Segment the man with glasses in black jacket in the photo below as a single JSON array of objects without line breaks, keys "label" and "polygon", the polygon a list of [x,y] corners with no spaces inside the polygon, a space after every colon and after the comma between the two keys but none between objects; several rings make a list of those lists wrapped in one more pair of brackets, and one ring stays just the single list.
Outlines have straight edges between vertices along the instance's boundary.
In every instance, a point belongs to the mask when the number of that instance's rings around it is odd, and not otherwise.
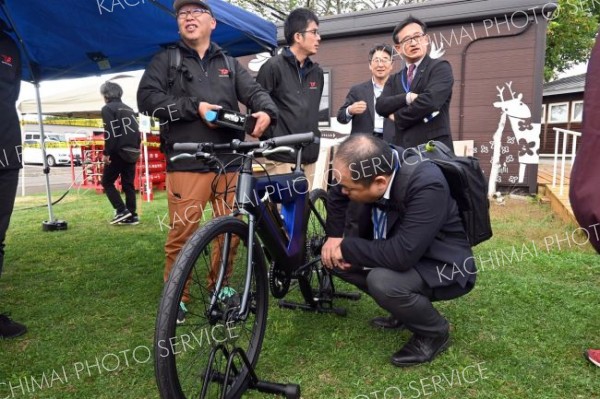
[{"label": "man with glasses in black jacket", "polygon": [[[217,167],[202,160],[184,160],[174,163],[169,159],[178,153],[173,150],[173,143],[186,142],[228,143],[235,139],[245,140],[245,133],[231,128],[217,126],[206,119],[206,112],[222,108],[239,111],[238,101],[251,109],[256,120],[255,128],[250,134],[256,138],[260,137],[268,126],[277,121],[277,108],[267,93],[238,62],[211,40],[212,31],[216,28],[217,22],[207,1],[197,0],[176,0],[173,5],[181,38],[175,49],[166,49],[158,53],[149,64],[140,82],[137,95],[138,110],[161,119],[161,140],[167,159],[167,175],[166,179],[170,224],[170,228],[165,246],[166,258],[164,277],[166,283],[176,258],[186,241],[197,229],[207,202],[211,202],[213,213],[217,216],[227,213],[232,208],[240,160],[238,156],[224,155],[218,157],[223,164],[228,165],[227,173],[217,175]],[[190,298],[187,289],[183,296],[178,319],[179,324],[185,322],[186,304]],[[214,263],[208,278],[208,289],[214,288],[219,269],[218,263]],[[237,294],[229,287],[223,287],[219,295],[225,299]],[[170,80],[171,69],[178,54],[180,61],[175,76]]]},{"label": "man with glasses in black jacket", "polygon": [[[281,53],[269,59],[261,68],[257,76],[257,81],[268,91],[280,111],[277,125],[267,131],[267,136],[276,137],[297,133],[311,132],[320,137],[319,124],[319,107],[324,85],[324,73],[317,63],[313,62],[309,57],[317,53],[321,38],[319,31],[319,20],[315,13],[307,9],[299,8],[292,11],[288,16],[284,24],[284,33],[288,46],[283,49]],[[310,184],[313,178],[320,148],[318,143],[313,143],[303,149],[302,160],[304,170]],[[269,174],[278,174],[289,173],[296,157],[292,154],[275,154],[268,157],[276,162],[275,166],[267,170]]]}]

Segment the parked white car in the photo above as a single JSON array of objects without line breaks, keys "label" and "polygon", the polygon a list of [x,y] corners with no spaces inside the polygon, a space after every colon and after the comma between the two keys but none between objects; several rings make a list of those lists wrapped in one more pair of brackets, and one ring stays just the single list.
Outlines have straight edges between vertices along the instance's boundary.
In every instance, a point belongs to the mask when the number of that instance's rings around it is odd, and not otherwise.
[{"label": "parked white car", "polygon": [[[70,165],[71,161],[71,157],[68,143],[63,135],[55,134],[45,134],[45,140],[46,158],[48,166],[52,167],[58,165]],[[27,164],[43,164],[43,154],[41,146],[41,134],[36,132],[32,133],[27,132],[25,135],[22,154],[23,162]],[[73,153],[75,164],[81,164],[81,157],[79,148],[74,148]]]}]

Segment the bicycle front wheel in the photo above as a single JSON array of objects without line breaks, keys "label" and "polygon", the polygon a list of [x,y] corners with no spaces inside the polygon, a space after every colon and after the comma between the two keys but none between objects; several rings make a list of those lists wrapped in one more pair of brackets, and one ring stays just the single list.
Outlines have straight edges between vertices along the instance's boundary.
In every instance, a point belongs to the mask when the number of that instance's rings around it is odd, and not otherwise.
[{"label": "bicycle front wheel", "polygon": [[[238,359],[234,363],[234,370],[225,383],[226,356],[235,348],[243,348],[252,366],[257,363],[263,340],[266,322],[268,287],[263,255],[259,243],[255,240],[252,252],[252,264],[248,265],[248,225],[235,217],[226,216],[212,220],[195,232],[180,252],[164,288],[156,324],[154,348],[155,352],[155,369],[158,388],[163,399],[203,398],[220,398],[224,391],[228,399],[239,398],[247,387],[249,370]],[[249,267],[251,267],[247,317],[240,315],[239,310],[245,287]],[[226,267],[222,287],[216,294],[215,303],[211,306],[215,284],[222,266]],[[185,313],[180,305],[182,301],[185,305]]]}]

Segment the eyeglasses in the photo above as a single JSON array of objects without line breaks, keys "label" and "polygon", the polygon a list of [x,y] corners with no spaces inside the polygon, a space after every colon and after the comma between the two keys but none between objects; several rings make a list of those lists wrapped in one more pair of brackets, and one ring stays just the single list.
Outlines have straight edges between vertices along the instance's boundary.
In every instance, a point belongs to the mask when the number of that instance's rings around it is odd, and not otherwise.
[{"label": "eyeglasses", "polygon": [[391,64],[393,60],[392,59],[384,58],[373,58],[372,60],[371,58],[371,63],[376,64],[381,64],[386,65]]},{"label": "eyeglasses", "polygon": [[401,41],[400,41],[399,45],[404,46],[410,43],[411,43],[414,39],[415,43],[419,44],[426,41],[429,37],[424,33],[418,33],[410,37],[406,38]]},{"label": "eyeglasses", "polygon": [[310,33],[316,36],[320,36],[319,30],[317,29],[311,29],[313,30],[309,30],[298,32],[302,34],[306,33]]},{"label": "eyeglasses", "polygon": [[200,8],[184,11],[179,11],[177,14],[177,18],[182,20],[186,19],[190,16],[195,17],[193,18],[198,18],[204,14],[211,14],[209,10]]}]

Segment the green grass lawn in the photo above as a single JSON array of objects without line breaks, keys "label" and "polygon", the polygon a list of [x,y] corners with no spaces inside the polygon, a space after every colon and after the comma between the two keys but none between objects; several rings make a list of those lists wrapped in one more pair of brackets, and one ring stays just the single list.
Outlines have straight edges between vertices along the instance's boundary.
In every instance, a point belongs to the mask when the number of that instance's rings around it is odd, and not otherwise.
[{"label": "green grass lawn", "polygon": [[[600,257],[585,243],[585,237],[570,226],[554,219],[548,207],[531,201],[509,200],[506,206],[492,206],[495,238],[475,248],[480,267],[476,288],[466,297],[436,305],[452,324],[452,347],[432,363],[402,370],[391,365],[388,358],[406,342],[409,333],[374,330],[367,320],[383,313],[369,297],[356,302],[339,300],[337,304],[348,309],[347,318],[279,309],[274,299],[270,299],[267,331],[257,371],[262,378],[273,381],[300,383],[303,398],[395,399],[400,398],[600,398],[600,369],[588,364],[581,355],[585,347],[600,347]],[[113,214],[106,197],[90,192],[74,191],[53,208],[57,217],[70,223],[67,232],[42,233],[41,222],[48,218],[47,208],[15,210],[8,234],[5,268],[0,284],[0,311],[9,311],[14,319],[25,323],[30,331],[20,339],[0,341],[0,398],[158,398],[151,355],[156,310],[161,295],[164,255],[166,198],[159,192],[153,202],[141,204],[140,226],[109,226]],[[43,196],[18,198],[16,209],[46,203]],[[265,398],[273,396],[251,393],[248,398]]]}]

